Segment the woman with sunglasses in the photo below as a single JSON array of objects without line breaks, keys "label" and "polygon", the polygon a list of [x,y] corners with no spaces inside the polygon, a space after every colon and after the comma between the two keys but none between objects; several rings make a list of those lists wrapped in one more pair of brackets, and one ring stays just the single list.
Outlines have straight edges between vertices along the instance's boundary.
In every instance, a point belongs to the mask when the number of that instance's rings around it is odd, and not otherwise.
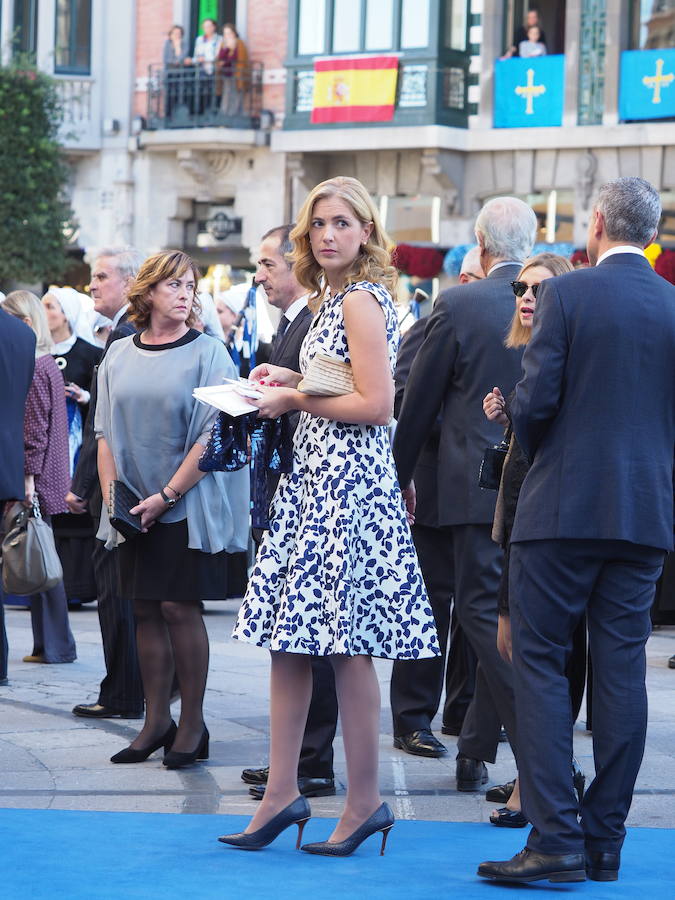
[{"label": "woman with sunglasses", "polygon": [[[514,521],[518,496],[530,464],[519,447],[508,417],[508,403],[497,386],[484,398],[483,407],[486,418],[506,426],[505,438],[509,446],[504,463],[495,512],[492,537],[504,549],[504,561],[498,599],[499,609],[498,642],[499,651],[504,659],[511,661],[511,636],[508,589],[510,537]],[[512,286],[515,297],[515,311],[505,342],[506,347],[517,348],[526,345],[530,339],[539,285],[546,279],[573,271],[573,266],[566,258],[552,253],[542,253],[527,260]],[[584,621],[576,631],[573,655],[568,666],[568,673],[574,720],[578,715],[584,691],[586,650]],[[505,807],[492,811],[489,821],[497,827],[524,828],[528,821],[521,811],[518,779],[516,779]],[[583,793],[584,777],[575,762],[575,784],[580,800]]]}]

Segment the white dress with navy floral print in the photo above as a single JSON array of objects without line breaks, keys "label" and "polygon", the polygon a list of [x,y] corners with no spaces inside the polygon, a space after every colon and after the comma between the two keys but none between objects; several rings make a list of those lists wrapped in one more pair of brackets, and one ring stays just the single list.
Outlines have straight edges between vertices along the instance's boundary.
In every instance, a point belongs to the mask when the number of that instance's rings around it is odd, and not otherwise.
[{"label": "white dress with navy floral print", "polygon": [[[263,539],[234,631],[234,637],[272,650],[314,655],[361,654],[394,659],[430,658],[439,654],[435,625],[406,518],[391,451],[387,427],[344,423],[302,413],[294,437],[293,472],[281,476],[271,507],[270,528]],[[347,362],[351,361],[344,326],[342,301],[346,293],[357,289],[369,291],[378,300],[385,315],[390,366],[394,372],[399,336],[396,312],[390,294],[379,284],[360,282],[324,302],[303,343],[300,355],[300,370],[305,373],[312,357],[319,352]]]}]

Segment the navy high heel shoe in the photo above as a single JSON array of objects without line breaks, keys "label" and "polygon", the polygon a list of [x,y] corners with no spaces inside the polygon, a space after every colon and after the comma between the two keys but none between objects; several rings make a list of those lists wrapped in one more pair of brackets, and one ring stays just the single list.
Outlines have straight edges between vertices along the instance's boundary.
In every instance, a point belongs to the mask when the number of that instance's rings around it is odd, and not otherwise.
[{"label": "navy high heel shoe", "polygon": [[169,750],[165,755],[163,761],[163,765],[169,769],[174,769],[187,766],[192,764],[198,760],[207,760],[209,757],[209,734],[208,729],[204,725],[204,731],[195,751],[188,752]]},{"label": "navy high heel shoe", "polygon": [[177,730],[175,722],[172,719],[171,724],[166,733],[153,744],[144,749],[135,749],[130,746],[115,754],[109,759],[113,763],[137,763],[147,760],[150,755],[162,747],[168,751],[174,742]]},{"label": "navy high heel shoe", "polygon": [[304,826],[311,816],[311,809],[305,797],[300,796],[275,816],[265,825],[253,832],[248,833],[244,832],[221,836],[217,839],[223,843],[245,850],[259,850],[271,843],[287,828],[294,824],[298,825],[298,835],[296,845],[297,850],[300,846]]},{"label": "navy high heel shoe", "polygon": [[341,842],[320,842],[303,845],[301,849],[306,852],[319,855],[338,856],[346,856],[352,853],[370,836],[378,832],[382,832],[382,841],[380,855],[384,855],[387,838],[390,831],[395,823],[394,815],[389,805],[385,802],[360,826],[348,837]]}]

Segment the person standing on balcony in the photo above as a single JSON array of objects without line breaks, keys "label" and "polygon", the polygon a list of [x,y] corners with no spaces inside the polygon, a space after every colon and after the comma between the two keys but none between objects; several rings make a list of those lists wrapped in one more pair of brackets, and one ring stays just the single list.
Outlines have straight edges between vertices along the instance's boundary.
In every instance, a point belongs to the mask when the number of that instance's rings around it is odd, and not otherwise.
[{"label": "person standing on balcony", "polygon": [[236,27],[230,23],[226,23],[223,28],[223,38],[218,53],[216,63],[216,92],[221,98],[220,107],[223,113],[228,116],[233,116],[241,114],[244,94],[247,88],[248,72],[248,52],[244,43],[239,37]]},{"label": "person standing on balcony", "polygon": [[540,35],[538,39],[542,44],[546,45],[546,38],[541,26],[539,11],[533,7],[528,10],[525,18],[525,22],[515,30],[514,36],[512,44],[501,58],[506,59],[520,56],[520,43],[528,41],[528,35],[529,29],[535,26],[539,28]]},{"label": "person standing on balcony", "polygon": [[519,56],[522,58],[533,58],[546,55],[547,51],[546,46],[541,37],[542,32],[539,26],[534,25],[527,29],[527,38],[519,43]]},{"label": "person standing on balcony", "polygon": [[196,106],[195,111],[198,116],[214,107],[215,89],[215,64],[221,44],[217,31],[217,22],[213,19],[207,18],[202,21],[202,34],[197,36],[192,59],[187,59],[185,63],[192,63],[196,68],[195,74],[196,82]]},{"label": "person standing on balcony", "polygon": [[170,118],[175,108],[184,103],[186,94],[185,73],[184,69],[188,59],[187,52],[187,44],[185,39],[183,26],[175,25],[170,30],[163,49],[163,61],[166,91],[165,112],[166,117]]}]

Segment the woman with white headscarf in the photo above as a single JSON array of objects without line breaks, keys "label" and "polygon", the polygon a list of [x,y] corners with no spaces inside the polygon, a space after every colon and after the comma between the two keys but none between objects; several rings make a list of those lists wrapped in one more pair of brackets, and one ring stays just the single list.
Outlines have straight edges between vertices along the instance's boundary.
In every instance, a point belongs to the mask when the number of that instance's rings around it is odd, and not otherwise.
[{"label": "woman with white headscarf", "polygon": [[[71,288],[51,287],[42,299],[50,332],[55,345],[52,355],[64,379],[68,416],[70,472],[72,476],[83,438],[83,424],[87,414],[90,395],[89,390],[103,351],[95,343],[85,305],[91,305],[90,299]],[[53,517],[52,524],[57,548],[63,567],[66,592],[71,605],[80,601],[95,598],[96,591],[91,557],[95,535],[94,523],[89,513],[78,515],[63,513]]]}]

